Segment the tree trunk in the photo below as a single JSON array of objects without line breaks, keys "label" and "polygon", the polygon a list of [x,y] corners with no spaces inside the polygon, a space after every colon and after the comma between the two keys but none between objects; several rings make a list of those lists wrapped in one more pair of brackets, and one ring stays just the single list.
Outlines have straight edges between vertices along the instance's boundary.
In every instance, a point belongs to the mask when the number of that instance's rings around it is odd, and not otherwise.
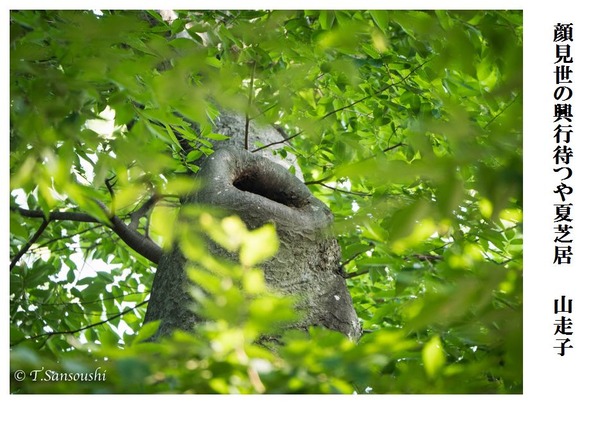
[{"label": "tree trunk", "polygon": [[[282,293],[294,295],[300,300],[297,306],[303,316],[295,326],[302,329],[311,326],[321,326],[341,332],[353,339],[360,337],[361,328],[341,271],[339,244],[329,231],[333,217],[326,205],[314,197],[299,178],[292,175],[286,167],[294,164],[293,160],[282,160],[273,156],[272,151],[277,145],[261,151],[267,158],[244,149],[245,123],[241,116],[226,114],[219,118],[217,131],[231,138],[226,142],[214,144],[215,152],[202,162],[199,172],[202,188],[187,198],[187,202],[214,206],[239,216],[251,230],[270,222],[275,224],[280,243],[277,254],[262,265],[268,286]],[[156,273],[145,321],[162,320],[157,336],[170,333],[175,328],[190,330],[200,319],[188,308],[191,301],[186,289],[191,285],[185,274],[186,259],[176,245],[171,251],[163,254]],[[249,132],[249,148],[254,149],[257,142],[263,145],[285,140],[274,128],[252,128]],[[227,254],[220,248],[209,242],[211,253],[217,256]],[[295,172],[302,175],[298,167]]]}]

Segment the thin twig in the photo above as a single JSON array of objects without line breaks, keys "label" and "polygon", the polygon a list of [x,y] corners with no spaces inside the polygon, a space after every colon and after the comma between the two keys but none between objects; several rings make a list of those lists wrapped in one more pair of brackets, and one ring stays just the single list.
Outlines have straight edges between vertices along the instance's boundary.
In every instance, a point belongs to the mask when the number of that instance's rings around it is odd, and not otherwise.
[{"label": "thin twig", "polygon": [[250,120],[254,120],[262,116],[263,115],[268,111],[278,106],[277,105],[276,103],[273,104],[263,110],[259,112],[259,114],[255,116],[250,118]]},{"label": "thin twig", "polygon": [[[95,304],[99,302],[114,300],[120,300],[128,296],[135,295],[148,295],[151,291],[145,291],[143,292],[136,292],[124,293],[118,296],[104,297],[101,299],[97,299],[86,301],[70,302],[72,301],[64,302],[29,302],[33,305],[35,305],[41,308],[48,306],[61,306],[65,307],[76,306],[81,306],[91,304]],[[131,286],[122,284],[122,286],[134,290]],[[124,300],[123,302],[132,302]]]},{"label": "thin twig", "polygon": [[[327,176],[317,180],[309,181],[305,182],[305,185],[317,184],[326,186],[323,183],[328,180],[334,177],[334,174],[331,174]],[[406,144],[404,143],[399,143],[388,147],[387,148],[382,150],[382,154],[387,152],[395,149],[402,146],[406,146]],[[362,160],[358,163],[363,162],[376,157],[378,155],[372,155]]]},{"label": "thin twig", "polygon": [[373,195],[371,193],[367,193],[351,191],[341,189],[333,187],[330,186],[322,182],[318,182],[317,184],[322,186],[333,191],[344,193],[352,195],[356,195],[362,197],[369,197]]},{"label": "thin twig", "polygon": [[[409,72],[408,75],[397,82],[394,82],[348,105],[327,113],[319,119],[322,120],[328,117],[333,114],[351,107],[388,89],[404,82],[415,72],[424,65],[432,59],[428,59]],[[268,144],[259,148],[253,150],[252,152],[256,152],[275,145],[280,144],[287,142],[293,138],[305,132],[301,130],[297,133],[283,140],[276,142]],[[391,147],[394,148],[400,146],[398,145]],[[387,149],[383,151],[387,151],[392,149]]]},{"label": "thin twig", "polygon": [[16,342],[11,344],[10,347],[13,347],[25,341],[34,340],[45,337],[47,339],[53,336],[57,335],[74,334],[106,323],[112,320],[125,315],[133,311],[143,305],[149,302],[149,300],[146,300],[138,304],[133,307],[127,308],[121,312],[112,316],[111,316],[104,320],[90,324],[80,328],[74,330],[62,331],[53,331],[24,338]]},{"label": "thin twig", "polygon": [[131,220],[129,224],[129,227],[135,230],[138,228],[140,219],[147,214],[162,197],[158,193],[153,193],[150,197],[145,203],[140,206],[140,208],[131,213],[130,216]]},{"label": "thin twig", "polygon": [[518,93],[509,104],[508,104],[496,115],[489,121],[486,124],[483,129],[487,129],[492,122],[493,122],[500,116],[509,108],[513,105],[517,98],[521,96],[521,93]]},{"label": "thin twig", "polygon": [[411,70],[406,76],[402,78],[397,82],[393,82],[370,94],[345,106],[332,111],[322,116],[320,120],[322,120],[338,112],[349,108],[366,100],[387,90],[395,86],[404,82],[414,73],[431,60],[430,58]]},{"label": "thin twig", "polygon": [[275,145],[285,143],[303,133],[303,131],[300,131],[293,135],[284,139],[284,140],[279,141],[267,144],[251,151],[252,153],[257,152],[259,151]]},{"label": "thin twig", "polygon": [[[386,153],[387,152],[395,149],[402,146],[407,146],[407,144],[401,142],[394,145],[390,146],[385,149],[382,150],[382,153]],[[368,159],[373,158],[377,155],[374,155],[370,157]]]},{"label": "thin twig", "polygon": [[44,219],[42,223],[38,229],[32,237],[21,249],[15,256],[12,260],[10,264],[10,271],[14,268],[20,259],[31,247],[36,241],[43,233],[46,228],[49,224],[50,220]]},{"label": "thin twig", "polygon": [[364,270],[359,272],[359,271],[348,273],[344,273],[343,276],[344,279],[348,279],[363,275],[368,273],[370,271],[368,270]]},{"label": "thin twig", "polygon": [[346,260],[341,263],[342,268],[343,267],[346,266],[349,262],[353,260],[360,255],[361,255],[373,249],[373,245],[374,244],[370,243],[370,247],[367,249],[363,251],[360,251],[354,254]]},{"label": "thin twig", "polygon": [[392,122],[392,127],[393,129],[392,133],[389,138],[387,142],[388,147],[390,143],[392,138],[397,134],[397,129],[398,129]]},{"label": "thin twig", "polygon": [[[113,188],[116,183],[115,176],[112,176],[110,179],[106,178],[104,182],[111,197],[110,211],[110,215],[114,215],[116,213],[115,202],[115,195],[114,190]],[[110,182],[114,180],[115,180],[115,183],[110,184],[112,183]]]},{"label": "thin twig", "polygon": [[95,230],[99,228],[104,227],[102,224],[98,224],[87,228],[75,233],[51,239],[45,242],[38,245],[34,250],[45,247],[50,244],[62,240],[69,239],[87,232]]},{"label": "thin twig", "polygon": [[431,262],[434,261],[438,261],[442,260],[442,256],[438,255],[426,254],[415,254],[413,255],[409,257],[411,257],[421,261]]},{"label": "thin twig", "polygon": [[249,91],[248,106],[246,111],[245,122],[245,131],[244,144],[245,150],[249,150],[249,145],[248,140],[249,136],[250,110],[252,105],[254,89],[254,83],[256,66],[256,62],[254,60],[253,64],[251,78]]}]

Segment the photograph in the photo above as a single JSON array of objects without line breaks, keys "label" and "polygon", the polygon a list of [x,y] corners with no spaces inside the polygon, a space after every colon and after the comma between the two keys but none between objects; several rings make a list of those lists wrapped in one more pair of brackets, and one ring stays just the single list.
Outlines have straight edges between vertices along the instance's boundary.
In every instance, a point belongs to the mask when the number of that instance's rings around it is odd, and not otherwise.
[{"label": "photograph", "polygon": [[[578,22],[568,10],[552,9],[538,15],[518,1],[474,7],[440,1],[429,7],[386,3],[376,8],[280,6],[200,5],[185,8],[101,7],[12,7],[4,13],[9,21],[7,115],[8,250],[5,301],[8,371],[5,393],[12,408],[30,404],[32,394],[63,407],[81,401],[80,412],[122,402],[147,412],[164,404],[193,418],[197,406],[211,427],[274,431],[317,428],[356,430],[403,427],[399,417],[420,417],[406,424],[427,431],[506,431],[526,413],[532,424],[548,405],[554,375],[558,395],[583,379],[570,375],[595,347],[590,286],[583,270],[592,269],[590,204],[597,175],[586,170],[585,130],[584,100],[592,97],[578,74],[590,64]],[[254,422],[253,416],[270,418],[276,413],[279,424]],[[511,414],[497,424],[486,417]],[[238,411],[240,419],[227,421],[228,413]],[[293,425],[300,411],[311,415]]]}]

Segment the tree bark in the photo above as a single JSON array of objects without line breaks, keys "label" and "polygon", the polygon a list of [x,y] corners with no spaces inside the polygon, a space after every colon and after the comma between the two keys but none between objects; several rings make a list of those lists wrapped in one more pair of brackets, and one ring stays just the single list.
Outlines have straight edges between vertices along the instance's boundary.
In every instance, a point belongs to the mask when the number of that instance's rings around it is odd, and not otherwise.
[{"label": "tree bark", "polygon": [[[201,163],[199,174],[202,188],[188,197],[187,202],[214,206],[240,217],[250,230],[268,223],[274,223],[280,243],[277,254],[262,265],[268,286],[282,293],[293,295],[299,299],[297,306],[303,317],[294,325],[301,329],[310,326],[321,326],[341,332],[353,339],[360,337],[361,328],[341,271],[339,245],[329,229],[334,218],[327,206],[312,195],[301,179],[292,175],[286,167],[293,164],[293,160],[282,161],[271,153],[272,148],[262,151],[268,158],[249,151],[266,144],[284,139],[274,128],[253,128],[249,131],[250,145],[249,150],[244,150],[245,132],[244,119],[240,116],[226,114],[220,118],[218,132],[231,137],[227,142],[214,144],[215,152]],[[190,309],[189,283],[185,274],[186,259],[176,245],[172,251],[163,254],[157,269],[145,321],[162,320],[157,336],[170,333],[175,328],[190,330],[200,319]],[[221,248],[209,243],[211,255],[227,255]]]}]

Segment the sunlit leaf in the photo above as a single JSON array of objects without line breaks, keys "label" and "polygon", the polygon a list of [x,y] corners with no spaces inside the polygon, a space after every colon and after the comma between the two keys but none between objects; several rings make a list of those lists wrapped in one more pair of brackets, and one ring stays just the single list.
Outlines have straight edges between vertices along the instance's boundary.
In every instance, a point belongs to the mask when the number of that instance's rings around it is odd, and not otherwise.
[{"label": "sunlit leaf", "polygon": [[249,232],[245,237],[240,249],[240,260],[243,265],[252,266],[261,262],[273,256],[279,248],[279,242],[273,225],[266,225],[264,226]]},{"label": "sunlit leaf", "polygon": [[153,336],[157,331],[160,325],[160,321],[152,321],[154,322],[149,322],[145,324],[139,330],[132,342],[134,344],[143,342]]},{"label": "sunlit leaf", "polygon": [[438,375],[440,370],[444,365],[446,361],[446,358],[440,337],[436,335],[432,338],[423,346],[422,353],[422,357],[425,369],[429,377],[434,377]]}]

